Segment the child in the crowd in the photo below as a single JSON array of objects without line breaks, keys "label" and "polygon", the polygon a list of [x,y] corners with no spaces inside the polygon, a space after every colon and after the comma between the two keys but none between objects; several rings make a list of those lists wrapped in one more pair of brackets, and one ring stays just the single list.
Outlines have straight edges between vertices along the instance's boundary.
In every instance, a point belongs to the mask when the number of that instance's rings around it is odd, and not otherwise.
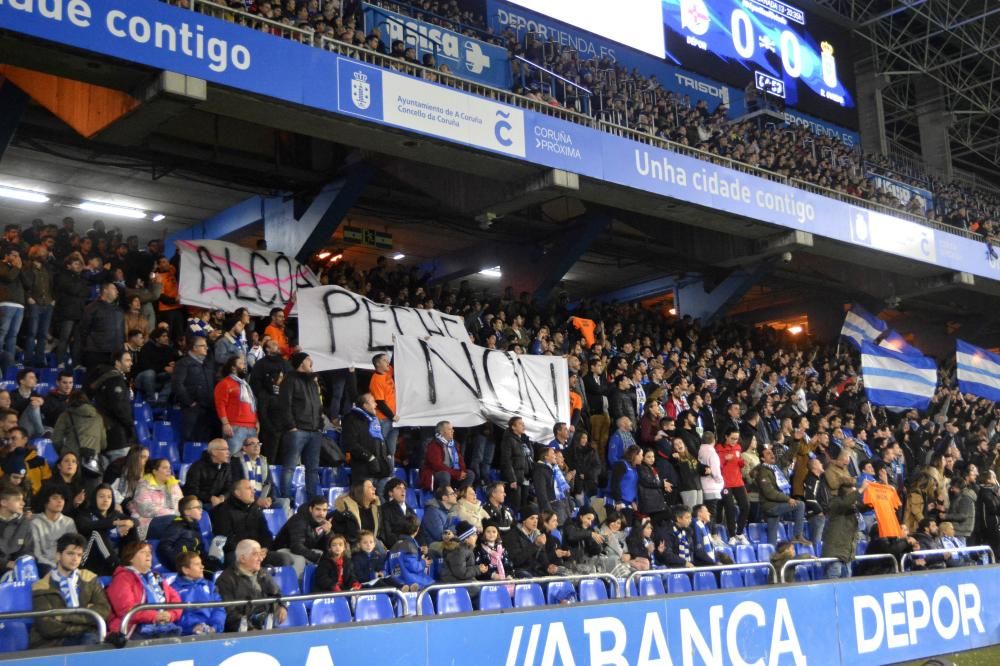
[{"label": "child in the crowd", "polygon": [[369,530],[362,530],[359,535],[359,543],[358,550],[353,553],[351,557],[356,579],[366,586],[384,586],[386,556],[377,549],[374,533]]},{"label": "child in the crowd", "polygon": [[362,585],[355,573],[347,540],[341,535],[333,535],[328,543],[327,552],[324,557],[320,559],[315,575],[312,593],[338,592],[361,589]]},{"label": "child in the crowd", "polygon": [[656,545],[652,538],[653,529],[652,522],[647,518],[643,518],[641,523],[633,528],[626,541],[631,565],[636,570],[645,571],[650,569],[654,556]]},{"label": "child in the crowd", "polygon": [[515,572],[506,550],[501,542],[499,530],[496,524],[491,521],[485,521],[483,527],[483,535],[476,545],[475,552],[476,565],[479,565],[480,572],[477,576],[479,580],[489,580],[500,581],[514,578]]},{"label": "child in the crowd", "polygon": [[[477,565],[474,552],[478,536],[475,526],[466,521],[461,521],[457,524],[454,537],[445,541],[443,545],[444,559],[440,580],[447,583],[458,583],[475,581],[478,576],[487,572],[488,567],[485,563]],[[469,589],[471,597],[474,590]]]},{"label": "child in the crowd", "polygon": [[[173,583],[173,587],[184,603],[195,603],[219,601],[222,599],[215,589],[214,583],[204,578],[205,569],[200,553],[190,550],[178,553],[176,560],[178,575]],[[197,635],[223,632],[226,618],[225,608],[220,607],[213,608],[186,609],[179,622],[184,635]]]},{"label": "child in the crowd", "polygon": [[403,591],[417,591],[434,583],[434,579],[430,574],[431,560],[426,551],[426,547],[421,547],[415,538],[420,531],[420,521],[415,515],[407,517],[402,526],[405,533],[390,550],[386,567],[389,582]]}]

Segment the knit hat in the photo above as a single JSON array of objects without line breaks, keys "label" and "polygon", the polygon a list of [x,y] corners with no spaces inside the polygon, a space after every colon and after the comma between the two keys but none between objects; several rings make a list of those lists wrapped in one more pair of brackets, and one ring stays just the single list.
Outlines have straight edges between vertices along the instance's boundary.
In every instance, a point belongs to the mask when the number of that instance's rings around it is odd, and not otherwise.
[{"label": "knit hat", "polygon": [[456,525],[455,532],[458,540],[463,541],[476,534],[476,529],[473,525],[466,521],[461,521]]},{"label": "knit hat", "polygon": [[236,324],[242,320],[238,317],[234,316],[227,316],[223,323],[222,329],[225,333],[231,331]]},{"label": "knit hat", "polygon": [[305,352],[297,352],[292,354],[289,360],[291,365],[293,369],[298,370],[298,369],[305,359],[310,356]]},{"label": "knit hat", "polygon": [[2,470],[5,476],[9,476],[13,474],[24,476],[26,473],[25,454],[17,451],[13,451],[7,455],[2,464]]},{"label": "knit hat", "polygon": [[521,512],[521,517],[522,521],[533,515],[539,515],[539,508],[537,504],[529,502],[522,507]]}]

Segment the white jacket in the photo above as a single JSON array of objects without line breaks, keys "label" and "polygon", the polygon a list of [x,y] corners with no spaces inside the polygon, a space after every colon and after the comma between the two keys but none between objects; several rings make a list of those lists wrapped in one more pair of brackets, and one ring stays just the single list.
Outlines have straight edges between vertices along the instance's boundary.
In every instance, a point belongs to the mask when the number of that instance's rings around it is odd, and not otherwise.
[{"label": "white jacket", "polygon": [[704,465],[710,469],[711,475],[701,476],[701,482],[704,499],[717,499],[721,498],[724,485],[720,460],[715,448],[714,444],[702,444],[699,449],[698,460]]}]

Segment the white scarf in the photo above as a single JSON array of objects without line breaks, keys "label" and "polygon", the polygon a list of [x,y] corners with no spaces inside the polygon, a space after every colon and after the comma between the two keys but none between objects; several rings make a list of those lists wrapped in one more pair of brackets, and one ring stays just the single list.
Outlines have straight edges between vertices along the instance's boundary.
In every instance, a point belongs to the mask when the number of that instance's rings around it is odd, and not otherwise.
[{"label": "white scarf", "polygon": [[230,378],[237,382],[240,387],[240,401],[245,404],[249,404],[254,412],[256,412],[255,398],[249,384],[245,380],[234,373],[230,374]]},{"label": "white scarf", "polygon": [[79,608],[80,604],[78,594],[79,570],[75,570],[67,576],[63,576],[59,573],[58,566],[50,571],[50,576],[52,581],[57,583],[61,595],[67,608]]}]

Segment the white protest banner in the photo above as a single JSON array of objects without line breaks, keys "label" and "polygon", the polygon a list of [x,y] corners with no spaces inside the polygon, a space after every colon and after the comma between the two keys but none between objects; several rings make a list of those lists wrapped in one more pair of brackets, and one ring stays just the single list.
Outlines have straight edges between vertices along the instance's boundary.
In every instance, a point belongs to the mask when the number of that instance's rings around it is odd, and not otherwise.
[{"label": "white protest banner", "polygon": [[265,316],[275,307],[283,308],[300,288],[316,286],[320,283],[310,269],[282,253],[252,250],[229,242],[211,240],[191,241],[182,240],[175,243],[180,256],[179,300],[182,304],[212,309],[221,309],[231,312],[243,306],[254,316]]},{"label": "white protest banner", "polygon": [[437,337],[466,341],[468,334],[462,317],[432,310],[381,304],[336,285],[300,290],[297,297],[299,317],[299,345],[313,358],[313,367],[317,371],[351,367],[372,369],[371,357],[381,352],[392,352],[394,339],[398,336]]},{"label": "white protest banner", "polygon": [[490,421],[505,428],[511,416],[522,416],[528,436],[535,441],[546,442],[551,439],[553,425],[558,422],[568,423],[570,415],[567,361],[558,356],[529,356],[489,349],[441,337],[426,339],[400,335],[395,341],[394,358],[398,426],[431,426],[445,419],[458,427],[470,427]]}]

